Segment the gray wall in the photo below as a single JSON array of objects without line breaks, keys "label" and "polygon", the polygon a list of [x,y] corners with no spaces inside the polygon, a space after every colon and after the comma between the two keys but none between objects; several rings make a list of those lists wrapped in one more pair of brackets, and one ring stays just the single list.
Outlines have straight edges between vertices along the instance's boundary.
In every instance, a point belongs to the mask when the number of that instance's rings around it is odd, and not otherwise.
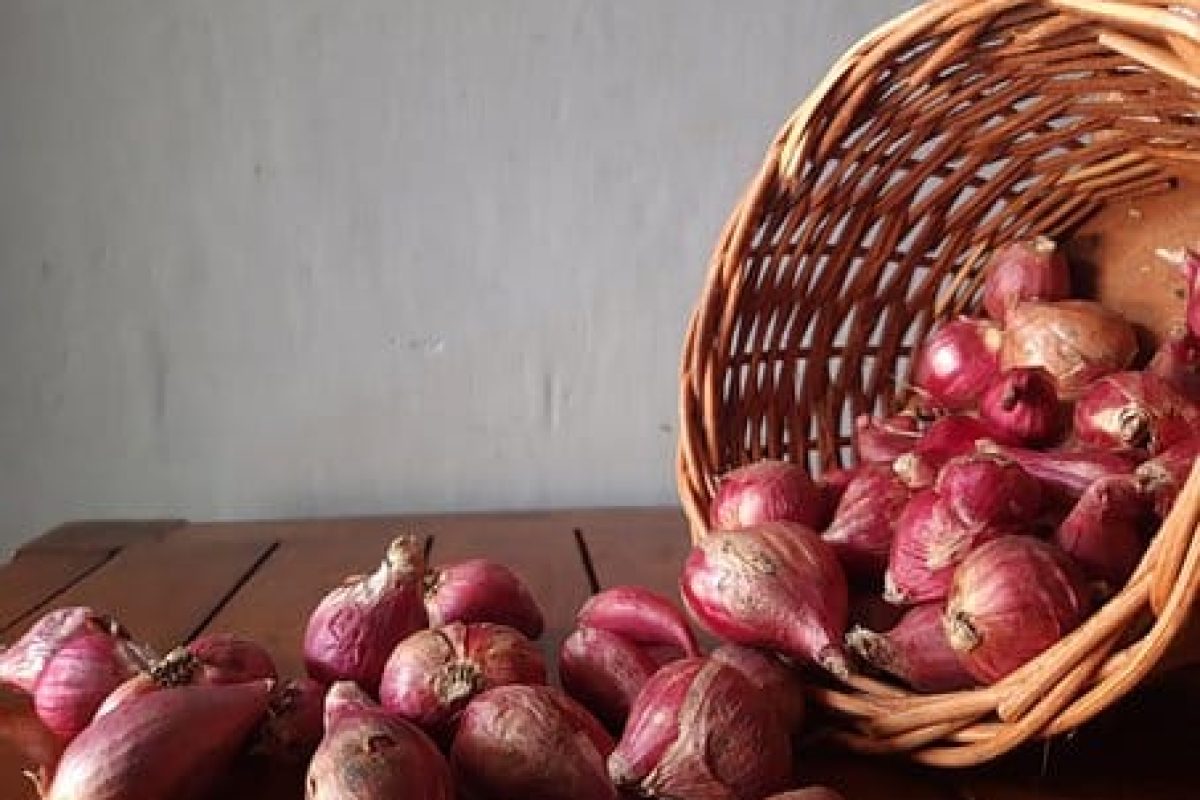
[{"label": "gray wall", "polygon": [[206,518],[675,502],[676,367],[682,332],[717,231],[778,125],[852,40],[911,3],[907,0],[663,0],[408,1],[396,0],[0,0],[0,553],[65,518],[178,514]]}]

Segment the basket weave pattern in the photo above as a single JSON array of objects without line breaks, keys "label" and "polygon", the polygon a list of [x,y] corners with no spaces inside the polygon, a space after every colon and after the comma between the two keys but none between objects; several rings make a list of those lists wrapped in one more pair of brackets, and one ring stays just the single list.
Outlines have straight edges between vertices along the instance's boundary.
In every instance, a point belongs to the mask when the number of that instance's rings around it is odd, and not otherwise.
[{"label": "basket weave pattern", "polygon": [[[999,242],[1041,234],[1060,239],[1110,200],[1168,191],[1178,170],[1200,163],[1200,3],[1195,0],[933,0],[889,22],[850,50],[781,129],[721,234],[685,341],[681,378],[680,494],[695,538],[702,535],[719,475],[760,458],[785,458],[819,471],[845,464],[855,415],[890,412],[905,404],[912,350],[936,322],[973,307],[978,300],[984,258]],[[1075,632],[996,686],[944,695],[917,695],[865,677],[815,694],[841,724],[833,736],[864,753],[906,752],[922,763],[958,767],[987,761],[1031,738],[1052,736],[1079,726],[1129,691],[1161,662],[1184,625],[1200,583],[1200,478],[1195,472],[1127,587]]]}]

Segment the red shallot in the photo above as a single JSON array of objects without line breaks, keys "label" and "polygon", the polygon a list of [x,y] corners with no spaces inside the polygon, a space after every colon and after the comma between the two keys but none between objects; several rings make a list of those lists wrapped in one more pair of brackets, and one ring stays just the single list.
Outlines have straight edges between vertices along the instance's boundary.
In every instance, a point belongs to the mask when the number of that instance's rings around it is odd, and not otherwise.
[{"label": "red shallot", "polygon": [[1122,372],[1101,377],[1087,388],[1076,403],[1074,415],[1074,433],[1081,442],[1092,446],[1117,450],[1134,449],[1156,454],[1179,441],[1193,436],[1200,425],[1200,409],[1176,392],[1157,375],[1147,372]]},{"label": "red shallot", "polygon": [[38,678],[50,658],[67,642],[79,635],[92,633],[98,628],[108,628],[116,623],[111,618],[101,615],[87,607],[73,606],[50,611],[37,620],[19,640],[10,647],[0,649],[0,685],[9,685],[32,695]]},{"label": "red shallot", "polygon": [[1056,441],[1062,436],[1065,420],[1064,408],[1060,402],[1054,380],[1046,370],[1040,367],[1016,367],[998,374],[983,393],[979,410],[980,417],[993,439],[1032,446],[1046,446]]},{"label": "red shallot", "polygon": [[933,423],[913,450],[897,458],[892,465],[893,470],[911,489],[925,488],[932,485],[938,472],[946,462],[953,458],[975,452],[978,440],[992,438],[992,433],[979,418],[963,415],[948,415],[940,418]]},{"label": "red shallot", "polygon": [[278,677],[274,661],[262,645],[238,634],[228,633],[209,633],[199,637],[186,646],[187,652],[199,663],[200,675],[197,682],[216,683],[239,683],[266,678],[274,680]]},{"label": "red shallot", "polygon": [[915,415],[907,414],[900,414],[884,419],[877,419],[865,414],[857,417],[855,421],[853,443],[855,455],[859,464],[876,463],[890,463],[903,454],[911,451],[922,436]]},{"label": "red shallot", "polygon": [[636,644],[649,648],[661,648],[673,650],[676,656],[694,656],[700,653],[694,633],[674,603],[663,596],[644,587],[629,585],[619,585],[600,591],[587,600],[577,613],[576,622],[581,627],[601,629],[619,635]]},{"label": "red shallot", "polygon": [[710,525],[715,530],[739,530],[767,522],[783,520],[796,522],[816,528],[822,527],[827,520],[829,511],[825,502],[823,493],[802,466],[778,460],[765,459],[733,470],[721,476],[710,510]]},{"label": "red shallot", "polygon": [[664,667],[646,684],[634,705],[624,734],[608,761],[608,773],[619,788],[648,797],[727,798],[734,800],[755,800],[787,786],[793,773],[789,735],[766,698],[739,671],[712,659],[685,659]]},{"label": "red shallot", "polygon": [[1121,315],[1095,302],[1080,300],[1067,300],[1055,302],[1023,302],[1008,312],[1000,357],[1001,368],[1044,367],[1055,380],[1060,398],[1073,402],[1091,381],[1104,375],[1127,368],[1138,354],[1138,344],[1134,329]]},{"label": "red shallot", "polygon": [[1042,482],[1043,488],[1050,493],[1078,498],[1091,483],[1102,477],[1133,474],[1136,462],[1130,455],[1092,448],[1083,449],[1042,451],[999,444],[992,441],[984,441],[977,444],[980,452],[997,454],[1018,464],[1028,473]]},{"label": "red shallot", "polygon": [[1200,403],[1200,338],[1187,329],[1182,327],[1170,332],[1163,341],[1147,366],[1146,371],[1154,374],[1161,378],[1174,390],[1193,404]]},{"label": "red shallot", "polygon": [[487,689],[506,684],[545,684],[546,668],[540,651],[529,639],[513,628],[487,623],[451,623],[440,628],[417,631],[395,647],[386,664],[380,686],[380,699],[385,708],[417,724],[437,738],[447,733],[470,700]]},{"label": "red shallot", "polygon": [[930,603],[911,608],[892,629],[882,634],[860,627],[852,629],[847,636],[848,646],[867,663],[880,670],[896,677],[917,691],[935,693],[954,691],[972,686],[975,682],[959,661],[958,655],[951,647],[942,624],[944,609],[940,603]]},{"label": "red shallot", "polygon": [[940,496],[933,490],[925,490],[916,494],[908,503],[899,518],[884,580],[884,598],[890,602],[901,605],[924,603],[939,600],[947,596],[956,567],[975,548],[1008,532],[1004,528],[993,525],[971,526],[957,516],[949,499]]},{"label": "red shallot", "polygon": [[1145,490],[1153,497],[1155,511],[1161,517],[1165,518],[1173,505],[1189,474],[1196,458],[1200,456],[1200,436],[1195,436],[1177,443],[1151,459],[1144,462],[1137,467],[1135,474]]},{"label": "red shallot", "polygon": [[849,575],[866,579],[877,579],[882,577],[889,556],[896,520],[913,492],[887,467],[880,465],[863,466],[848,486],[836,510],[833,521],[821,536],[833,549]]},{"label": "red shallot", "polygon": [[543,632],[544,622],[542,612],[525,582],[507,566],[487,559],[480,558],[467,560],[431,570],[425,576],[425,603],[430,627],[438,627],[452,622],[475,623],[486,622],[504,625],[516,629],[531,639],[537,640]]},{"label": "red shallot", "polygon": [[559,675],[564,690],[592,713],[611,730],[618,731],[623,727],[631,706],[646,681],[657,671],[659,664],[647,651],[620,635],[596,628],[582,628],[575,631],[563,642],[559,655]]},{"label": "red shallot", "polygon": [[973,407],[998,368],[1003,336],[1000,327],[990,320],[968,317],[959,317],[943,324],[930,335],[917,354],[913,377],[915,387],[929,402],[932,407],[955,411]]},{"label": "red shallot", "polygon": [[801,730],[806,714],[806,706],[804,686],[798,673],[772,653],[734,644],[723,644],[710,653],[710,660],[732,667],[748,680],[763,697],[767,698],[768,703],[781,719],[787,731],[794,734]]},{"label": "red shallot", "polygon": [[814,663],[841,677],[849,672],[842,647],[847,613],[848,592],[845,576],[834,552],[817,534],[799,524],[776,522],[745,531],[712,533],[702,538],[687,557],[681,580],[682,595],[692,614],[712,633],[729,642],[772,649],[797,660]]},{"label": "red shallot", "polygon": [[949,641],[970,675],[989,685],[1003,678],[1057,642],[1085,618],[1089,610],[1089,592],[1082,574],[1069,557],[1057,548],[1031,536],[1008,536],[989,542],[968,555],[956,571],[946,609],[944,623]]},{"label": "red shallot", "polygon": [[564,694],[551,687],[510,685],[494,688],[472,701],[465,711],[451,751],[451,762],[460,786],[477,800],[616,800],[617,795],[605,772],[605,761],[614,746],[611,738],[596,720]]},{"label": "red shallot", "polygon": [[67,748],[48,787],[40,789],[43,800],[170,800],[196,796],[217,781],[266,711],[271,683],[265,680],[240,684],[187,686],[147,694],[111,712],[82,731]]},{"label": "red shallot", "polygon": [[1055,543],[1079,565],[1087,577],[1100,583],[1105,595],[1123,586],[1136,567],[1144,551],[1153,518],[1148,495],[1144,493],[1137,480],[1131,476],[1099,479],[1087,489],[1055,533]]},{"label": "red shallot", "polygon": [[309,766],[306,779],[306,800],[392,800],[398,798],[417,800],[454,800],[455,792],[448,765],[435,744],[417,727],[379,707],[355,685],[349,682],[337,682],[330,687],[325,703],[324,736]]},{"label": "red shallot", "polygon": [[988,272],[983,291],[983,306],[992,320],[1003,321],[1008,311],[1023,301],[1036,300],[1054,301],[1067,299],[1071,293],[1069,268],[1065,256],[1052,240],[1042,235],[1030,240],[1013,242],[999,248],[992,254],[987,267]]},{"label": "red shallot", "polygon": [[271,695],[267,713],[255,734],[253,750],[256,754],[281,761],[297,763],[306,762],[312,757],[323,736],[326,687],[311,678],[297,678],[276,686]]},{"label": "red shallot", "polygon": [[1042,507],[1041,484],[1016,463],[998,455],[976,452],[950,460],[940,471],[935,486],[936,492],[952,509],[956,518],[970,528],[1028,522],[1037,517]]},{"label": "red shallot", "polygon": [[114,621],[93,617],[79,633],[64,643],[47,661],[37,680],[33,693],[34,709],[46,727],[68,742],[86,728],[107,696],[121,685],[147,667],[145,653],[130,641],[127,634]]},{"label": "red shallot", "polygon": [[411,633],[427,625],[427,617],[422,598],[422,579],[425,571],[422,544],[416,537],[405,535],[396,538],[389,547],[385,559],[373,575],[352,577],[322,600],[310,617],[304,638],[305,664],[310,677],[327,684],[340,680],[354,681],[370,692],[376,692],[384,665],[393,648]]}]

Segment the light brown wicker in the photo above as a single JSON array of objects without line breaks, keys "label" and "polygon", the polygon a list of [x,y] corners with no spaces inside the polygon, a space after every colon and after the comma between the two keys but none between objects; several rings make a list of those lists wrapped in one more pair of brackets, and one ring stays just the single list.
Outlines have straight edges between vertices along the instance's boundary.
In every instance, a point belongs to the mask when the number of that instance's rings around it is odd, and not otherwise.
[{"label": "light brown wicker", "polygon": [[[983,257],[999,242],[1040,233],[1062,239],[1109,202],[1172,190],[1174,176],[1200,164],[1200,3],[1195,0],[934,0],[890,21],[851,49],[783,126],[721,235],[684,344],[678,485],[694,538],[701,536],[718,476],[736,466],[765,457],[786,458],[819,470],[841,465],[848,455],[850,421],[859,413],[882,412],[903,405],[911,350],[935,322],[977,303]],[[918,762],[946,766],[980,764],[1028,740],[1072,730],[1130,691],[1155,668],[1185,625],[1200,583],[1200,470],[1187,486],[1129,585],[1077,631],[1022,669],[992,687],[943,695],[917,695],[863,677],[815,694],[838,724],[833,737],[855,750],[871,753],[905,752]],[[1180,314],[1174,307],[1150,309],[1151,323]],[[1126,294],[1141,292],[1136,276],[1124,283]]]}]

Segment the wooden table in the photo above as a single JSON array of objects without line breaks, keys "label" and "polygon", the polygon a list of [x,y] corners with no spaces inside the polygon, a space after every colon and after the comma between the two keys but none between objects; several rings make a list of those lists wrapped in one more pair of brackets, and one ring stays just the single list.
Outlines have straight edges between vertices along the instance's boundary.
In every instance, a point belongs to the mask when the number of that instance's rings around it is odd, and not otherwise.
[{"label": "wooden table", "polygon": [[[484,554],[513,566],[527,578],[548,616],[547,652],[552,652],[570,628],[574,612],[590,591],[617,583],[636,582],[675,595],[677,573],[687,548],[686,526],[675,509],[614,509],[468,515],[190,524],[180,520],[75,522],[55,529],[22,548],[0,572],[0,641],[12,641],[43,610],[67,604],[86,604],[117,615],[136,635],[164,651],[205,631],[239,631],[269,646],[284,674],[302,674],[299,642],[308,611],[344,575],[373,568],[392,534],[404,528],[429,536],[433,564]],[[1200,763],[1191,744],[1200,721],[1200,670],[1178,672],[1142,691],[1092,725],[1047,747],[1037,744],[984,769],[940,772],[916,768],[897,760],[865,759],[833,753],[802,753],[799,767],[803,776],[841,788],[849,800],[1006,800],[1037,797],[1045,800],[1200,799]],[[300,774],[243,768],[220,797],[272,800],[303,797]],[[33,800],[34,794],[21,775],[26,760],[8,744],[0,740],[0,800]]]}]

